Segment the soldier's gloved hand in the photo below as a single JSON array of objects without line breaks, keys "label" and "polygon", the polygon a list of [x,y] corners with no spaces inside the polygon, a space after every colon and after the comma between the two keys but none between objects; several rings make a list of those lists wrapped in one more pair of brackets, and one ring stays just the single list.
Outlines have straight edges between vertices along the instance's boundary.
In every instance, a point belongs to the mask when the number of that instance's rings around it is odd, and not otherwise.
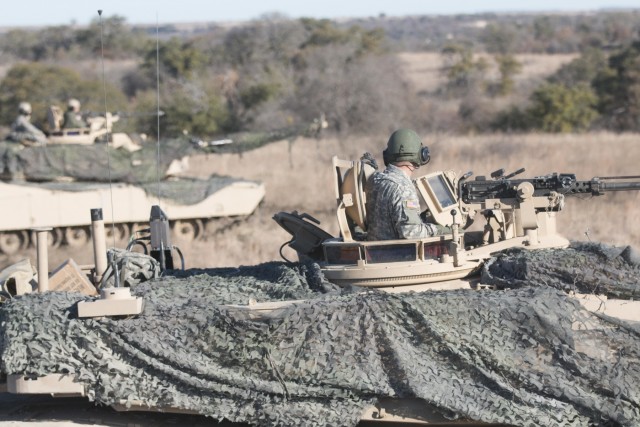
[{"label": "soldier's gloved hand", "polygon": [[436,224],[437,232],[438,230],[437,235],[439,235],[452,234],[452,230],[451,227],[447,226],[442,226],[438,224]]}]

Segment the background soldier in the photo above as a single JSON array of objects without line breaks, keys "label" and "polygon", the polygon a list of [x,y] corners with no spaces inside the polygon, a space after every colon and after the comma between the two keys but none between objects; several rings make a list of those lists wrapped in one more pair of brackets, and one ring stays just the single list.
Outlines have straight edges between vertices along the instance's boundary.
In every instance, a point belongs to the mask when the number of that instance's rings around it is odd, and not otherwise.
[{"label": "background soldier", "polygon": [[77,99],[69,99],[68,104],[67,110],[64,114],[62,129],[70,129],[85,128],[89,126],[83,119],[80,113],[80,109],[81,105]]},{"label": "background soldier", "polygon": [[368,222],[368,240],[381,240],[419,238],[428,237],[446,233],[446,228],[423,222],[420,217],[420,205],[416,189],[411,179],[411,173],[429,162],[430,156],[428,148],[423,146],[419,136],[413,130],[405,129],[399,129],[392,133],[387,144],[387,149],[383,151],[384,162],[387,167],[383,172],[376,172],[367,180],[366,187],[367,201],[366,205]]},{"label": "background soldier", "polygon": [[45,145],[47,142],[46,136],[43,132],[30,122],[32,110],[30,103],[26,102],[20,102],[18,110],[18,116],[12,124],[8,139],[13,141],[22,143],[26,145]]}]

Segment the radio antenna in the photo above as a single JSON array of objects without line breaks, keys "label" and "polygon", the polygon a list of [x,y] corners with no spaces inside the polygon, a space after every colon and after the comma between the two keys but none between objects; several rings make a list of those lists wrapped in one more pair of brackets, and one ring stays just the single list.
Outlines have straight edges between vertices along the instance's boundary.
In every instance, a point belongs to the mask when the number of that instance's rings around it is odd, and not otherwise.
[{"label": "radio antenna", "polygon": [[98,10],[100,25],[101,58],[102,71],[103,93],[105,117],[106,137],[106,145],[105,143],[107,158],[108,173],[111,207],[111,223],[113,243],[114,249],[116,246],[116,241],[115,222],[113,196],[112,181],[110,161],[109,141],[110,139],[109,122],[109,117],[107,107],[107,97],[106,84],[104,60],[104,50],[103,31],[102,10]]},{"label": "radio antenna", "polygon": [[157,149],[156,170],[157,188],[158,206],[160,206],[161,197],[160,178],[160,174],[159,170],[160,166],[160,101],[160,69],[159,60],[160,62],[159,53],[159,31],[158,14],[156,11],[156,81],[157,103],[157,109],[156,113],[157,121]]}]

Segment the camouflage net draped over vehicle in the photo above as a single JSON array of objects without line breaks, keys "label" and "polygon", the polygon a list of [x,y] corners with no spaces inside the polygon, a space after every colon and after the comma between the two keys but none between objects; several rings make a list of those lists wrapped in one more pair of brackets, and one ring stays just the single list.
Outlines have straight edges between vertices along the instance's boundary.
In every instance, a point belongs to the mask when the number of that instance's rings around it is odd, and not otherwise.
[{"label": "camouflage net draped over vehicle", "polygon": [[611,298],[640,300],[640,254],[630,246],[622,247],[613,247],[598,243],[573,242],[568,249],[553,249],[532,251],[524,249],[513,249],[502,252],[485,264],[482,275],[482,283],[494,285],[498,288],[513,288],[529,286],[550,286],[568,292],[605,295]]},{"label": "camouflage net draped over vehicle", "polygon": [[140,150],[133,152],[122,149],[109,149],[109,158],[105,144],[79,145],[49,145],[42,147],[24,147],[19,144],[8,142],[0,142],[0,177],[6,180],[51,181],[61,177],[67,177],[80,181],[110,182],[110,173],[112,182],[125,182],[135,184],[153,182],[157,180],[157,170],[160,170],[161,178],[163,178],[172,161],[198,152],[186,139],[172,139],[161,142],[160,164],[157,165],[157,145],[153,143],[143,144]]},{"label": "camouflage net draped over vehicle", "polygon": [[0,180],[50,181],[62,177],[69,177],[79,181],[109,182],[109,165],[111,170],[111,180],[115,182],[125,182],[135,184],[152,182],[156,180],[156,172],[158,168],[163,179],[172,161],[201,153],[241,153],[255,149],[275,141],[286,140],[291,142],[300,136],[317,136],[318,131],[313,124],[307,126],[294,126],[277,130],[261,132],[240,132],[227,135],[233,143],[224,145],[198,146],[196,140],[187,137],[162,140],[160,146],[161,155],[156,170],[157,144],[153,142],[143,143],[142,149],[132,152],[122,149],[109,149],[109,160],[106,154],[106,147],[102,142],[90,145],[64,144],[50,144],[43,147],[25,147],[18,143],[7,141],[0,141]]},{"label": "camouflage net draped over vehicle", "polygon": [[[640,331],[639,327],[592,314],[563,292],[549,287],[526,287],[496,292],[466,290],[395,294],[357,289],[338,289],[324,278],[316,264],[291,266],[271,263],[235,269],[193,270],[136,285],[132,292],[145,298],[144,314],[130,319],[76,319],[75,303],[86,298],[78,294],[50,293],[15,298],[0,309],[3,372],[41,374],[71,372],[85,385],[90,397],[103,404],[136,402],[155,407],[176,407],[226,419],[260,425],[356,425],[363,407],[383,396],[404,398],[419,397],[449,416],[520,426],[560,425],[567,426],[610,425],[635,426],[640,424]],[[247,303],[250,297],[258,301],[309,300],[293,304],[262,321],[252,320],[244,313],[222,305]]]}]

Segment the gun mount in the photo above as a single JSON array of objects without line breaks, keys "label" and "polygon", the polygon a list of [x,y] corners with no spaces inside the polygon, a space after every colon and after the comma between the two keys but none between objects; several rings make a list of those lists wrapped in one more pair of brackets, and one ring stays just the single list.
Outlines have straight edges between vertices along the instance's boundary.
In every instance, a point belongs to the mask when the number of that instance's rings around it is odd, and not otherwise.
[{"label": "gun mount", "polygon": [[113,124],[119,120],[122,115],[118,113],[97,114],[93,113],[87,116],[87,122],[85,127],[65,129],[62,128],[63,115],[61,110],[57,106],[53,105],[48,108],[47,115],[49,132],[47,140],[47,144],[52,144],[91,145],[97,142],[104,142],[108,139],[114,148],[122,147],[129,151],[135,151],[142,148],[132,140],[130,136],[124,133],[112,133]]},{"label": "gun mount", "polygon": [[575,174],[556,173],[525,179],[511,179],[524,172],[524,168],[505,176],[502,169],[493,173],[491,180],[481,175],[470,181],[471,171],[457,179],[455,172],[436,172],[420,177],[414,181],[427,207],[426,215],[430,221],[446,226],[453,226],[454,219],[450,212],[455,209],[460,215],[461,228],[466,229],[472,224],[477,214],[481,213],[487,221],[481,244],[487,244],[525,235],[529,237],[528,245],[535,246],[539,244],[539,239],[555,233],[555,213],[563,209],[566,196],[598,196],[610,191],[621,191],[640,190],[640,176],[595,177],[590,180],[583,181],[577,180]]}]

